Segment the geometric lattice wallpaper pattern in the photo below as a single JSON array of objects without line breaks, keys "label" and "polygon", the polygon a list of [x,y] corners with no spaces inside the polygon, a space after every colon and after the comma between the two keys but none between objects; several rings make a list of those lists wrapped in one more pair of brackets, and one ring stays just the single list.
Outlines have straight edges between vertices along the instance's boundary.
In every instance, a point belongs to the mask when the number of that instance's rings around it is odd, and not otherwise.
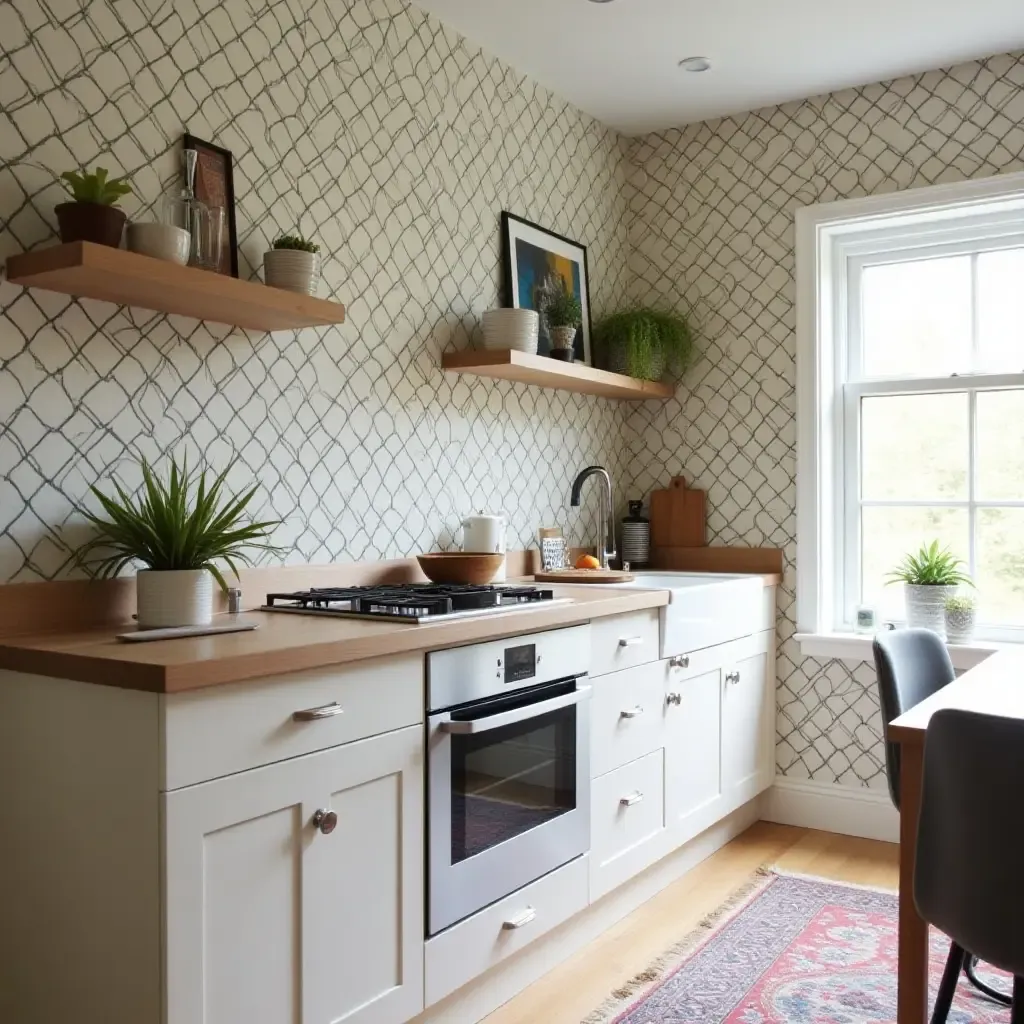
[{"label": "geometric lattice wallpaper pattern", "polygon": [[780,594],[777,770],[790,777],[884,789],[884,755],[873,668],[801,657],[795,640],[795,358],[794,209],[804,205],[1024,169],[1024,56],[1005,56],[651,135],[633,142],[629,200],[632,296],[692,304],[705,335],[704,353],[674,401],[633,407],[626,420],[626,465],[631,490],[641,494],[670,474],[685,471],[709,491],[709,535],[718,543],[768,544],[785,548],[787,569]]},{"label": "geometric lattice wallpaper pattern", "polygon": [[238,456],[235,484],[259,483],[262,512],[286,521],[275,537],[295,563],[394,557],[453,543],[463,516],[480,507],[509,513],[511,545],[529,547],[538,526],[560,524],[574,541],[595,533],[596,494],[586,496],[584,516],[567,505],[572,475],[593,461],[618,470],[623,410],[609,401],[441,373],[441,350],[468,345],[482,311],[499,303],[499,213],[504,208],[588,242],[594,311],[622,300],[626,281],[625,156],[620,137],[400,0],[204,0],[177,5],[155,0],[16,0],[0,4],[0,256],[56,240],[52,207],[62,198],[53,173],[95,163],[131,175],[137,194],[123,204],[130,217],[153,205],[178,174],[182,131],[219,142],[234,153],[242,277],[256,274],[269,238],[296,227],[316,237],[326,255],[322,292],[347,304],[347,323],[338,327],[266,335],[0,285],[0,581],[52,578],[65,573],[72,503],[85,497],[88,483],[114,475],[135,486],[129,453],[202,452],[216,468]]}]

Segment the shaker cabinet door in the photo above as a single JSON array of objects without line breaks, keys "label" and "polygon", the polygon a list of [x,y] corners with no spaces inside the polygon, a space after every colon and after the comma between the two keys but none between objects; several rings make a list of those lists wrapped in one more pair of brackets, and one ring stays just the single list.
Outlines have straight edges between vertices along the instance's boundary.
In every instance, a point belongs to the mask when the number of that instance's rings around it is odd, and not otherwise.
[{"label": "shaker cabinet door", "polygon": [[757,642],[757,649],[736,660],[726,669],[722,695],[722,763],[723,787],[730,810],[751,799],[770,785],[773,776],[775,727],[774,658],[773,638],[766,632],[751,639]]}]

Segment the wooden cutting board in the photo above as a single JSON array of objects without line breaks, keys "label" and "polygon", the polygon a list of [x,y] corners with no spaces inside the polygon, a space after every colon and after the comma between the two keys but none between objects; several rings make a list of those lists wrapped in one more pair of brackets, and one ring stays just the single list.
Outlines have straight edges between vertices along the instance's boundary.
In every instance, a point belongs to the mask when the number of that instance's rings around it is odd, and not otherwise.
[{"label": "wooden cutting board", "polygon": [[635,578],[634,573],[610,570],[565,569],[536,573],[534,577],[535,582],[577,584],[603,584],[632,582]]},{"label": "wooden cutting board", "polygon": [[650,503],[651,548],[682,547],[701,547],[706,545],[706,495],[703,490],[688,488],[684,477],[675,477],[667,489],[652,491]]}]

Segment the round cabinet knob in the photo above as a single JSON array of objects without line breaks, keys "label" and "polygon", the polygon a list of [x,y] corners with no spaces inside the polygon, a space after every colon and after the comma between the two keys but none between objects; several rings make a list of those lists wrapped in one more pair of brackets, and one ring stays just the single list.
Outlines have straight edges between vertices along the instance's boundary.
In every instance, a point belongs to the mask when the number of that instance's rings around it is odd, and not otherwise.
[{"label": "round cabinet knob", "polygon": [[313,825],[324,835],[328,835],[332,833],[337,826],[338,818],[336,812],[330,810],[318,809],[314,814],[312,820]]},{"label": "round cabinet knob", "polygon": [[666,697],[666,703],[669,705],[681,706],[682,700],[681,694],[677,692],[669,692]]},{"label": "round cabinet knob", "polygon": [[690,659],[688,655],[684,655],[682,656],[675,656],[670,659],[670,667],[677,668],[688,668],[690,663]]}]

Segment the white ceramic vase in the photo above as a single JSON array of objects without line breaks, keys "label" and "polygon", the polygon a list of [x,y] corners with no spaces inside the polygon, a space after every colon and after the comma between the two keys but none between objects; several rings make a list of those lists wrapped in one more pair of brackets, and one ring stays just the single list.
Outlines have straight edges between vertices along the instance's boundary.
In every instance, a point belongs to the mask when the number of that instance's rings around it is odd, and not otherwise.
[{"label": "white ceramic vase", "polygon": [[315,295],[320,277],[320,254],[291,249],[275,249],[265,253],[263,259],[265,283],[270,286],[309,295]]},{"label": "white ceramic vase", "polygon": [[571,349],[574,344],[577,332],[577,327],[573,326],[558,326],[550,328],[551,341],[554,348]]},{"label": "white ceramic vase", "polygon": [[921,585],[904,584],[907,621],[909,627],[930,629],[941,636],[945,634],[945,599],[956,593],[957,586]]},{"label": "white ceramic vase", "polygon": [[976,624],[976,609],[973,605],[968,608],[957,609],[945,608],[945,627],[947,639],[950,643],[957,644],[969,643],[973,636]]},{"label": "white ceramic vase", "polygon": [[205,569],[168,571],[142,570],[136,575],[138,624],[141,629],[183,626],[205,626],[213,620],[213,576]]}]

